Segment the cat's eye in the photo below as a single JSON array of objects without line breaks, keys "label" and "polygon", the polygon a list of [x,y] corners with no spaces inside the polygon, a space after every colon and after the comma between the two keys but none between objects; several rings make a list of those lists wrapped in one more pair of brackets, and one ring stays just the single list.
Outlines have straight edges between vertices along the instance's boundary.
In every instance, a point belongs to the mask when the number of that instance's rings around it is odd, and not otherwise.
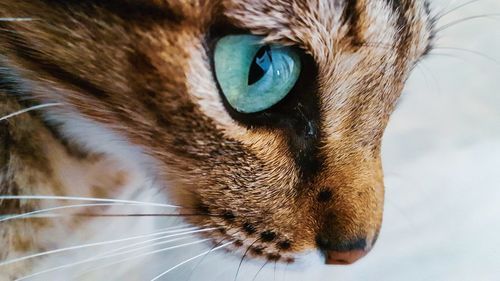
[{"label": "cat's eye", "polygon": [[215,73],[221,89],[227,101],[237,111],[243,113],[254,113],[268,109],[285,98],[292,89],[299,78],[301,67],[300,57],[296,50],[292,47],[277,45],[267,45],[262,43],[262,37],[250,35],[229,35],[222,38],[217,42],[214,54]]}]

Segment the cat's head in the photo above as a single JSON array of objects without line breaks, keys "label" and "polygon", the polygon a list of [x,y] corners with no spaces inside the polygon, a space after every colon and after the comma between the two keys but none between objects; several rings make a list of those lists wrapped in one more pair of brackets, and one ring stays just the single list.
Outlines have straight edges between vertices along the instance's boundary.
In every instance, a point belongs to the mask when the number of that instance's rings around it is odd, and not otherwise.
[{"label": "cat's head", "polygon": [[[165,180],[165,190],[177,204],[186,207],[183,212],[201,214],[187,217],[194,225],[216,227],[221,230],[208,235],[216,242],[235,240],[236,249],[248,250],[248,256],[291,262],[297,253],[316,248],[324,252],[328,263],[351,263],[372,248],[378,234],[382,218],[384,187],[380,155],[381,138],[410,70],[428,49],[432,39],[432,21],[425,1],[407,0],[209,1],[108,0],[104,1],[14,1],[1,0],[0,17],[32,17],[33,21],[2,24],[0,35],[2,62],[17,70],[16,76],[30,87],[27,93],[43,101],[57,101],[65,104],[66,118],[77,115],[121,136],[157,161],[157,170]],[[255,102],[248,87],[263,78],[270,65],[276,67],[279,58],[291,72],[296,71],[290,85],[267,92],[265,87],[252,90],[260,98]],[[246,108],[250,104],[263,102],[258,108]],[[264,68],[261,61],[267,57],[268,65]],[[284,91],[279,98],[272,96],[278,91]],[[237,87],[240,80],[242,75],[245,83]],[[239,95],[249,95],[241,102]],[[271,57],[273,51],[282,57]],[[241,58],[250,54],[250,60]]]}]

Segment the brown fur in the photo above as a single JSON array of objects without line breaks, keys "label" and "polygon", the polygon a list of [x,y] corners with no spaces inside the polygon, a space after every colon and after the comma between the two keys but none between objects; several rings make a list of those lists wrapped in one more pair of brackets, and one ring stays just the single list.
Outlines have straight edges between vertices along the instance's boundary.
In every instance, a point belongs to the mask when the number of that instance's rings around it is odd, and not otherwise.
[{"label": "brown fur", "polygon": [[[217,241],[223,238],[237,238],[247,246],[257,239],[251,252],[253,256],[266,256],[271,260],[291,261],[296,253],[316,246],[318,235],[328,238],[334,249],[343,250],[354,241],[365,238],[370,248],[381,226],[383,203],[383,179],[380,155],[381,137],[409,72],[428,47],[431,36],[431,21],[422,1],[312,1],[238,1],[105,1],[14,1],[0,0],[0,17],[32,17],[34,21],[13,23],[0,21],[0,62],[15,79],[25,81],[29,87],[13,86],[19,95],[38,102],[57,101],[65,105],[45,114],[80,115],[124,137],[157,161],[159,173],[168,184],[167,192],[181,205],[210,215],[189,219],[195,225],[221,227],[221,233],[209,235]],[[285,126],[273,128],[245,125],[225,111],[212,74],[210,63],[212,35],[229,27],[265,36],[268,41],[297,46],[313,59],[316,72],[314,91],[300,94],[316,96],[318,105],[317,138],[311,149],[319,159],[319,168],[307,175],[298,161],[295,138],[303,138]],[[23,185],[14,190],[2,188],[2,193],[37,194]],[[40,126],[29,133],[33,140],[8,149],[31,148]],[[50,179],[51,172],[32,167]],[[18,205],[3,205],[10,213]],[[54,183],[53,193],[64,193],[64,186],[60,191]],[[29,150],[26,156],[37,157],[38,153]],[[92,194],[103,195],[99,187]],[[322,202],[318,201],[320,194],[325,195]],[[31,163],[41,163],[40,158]]]}]

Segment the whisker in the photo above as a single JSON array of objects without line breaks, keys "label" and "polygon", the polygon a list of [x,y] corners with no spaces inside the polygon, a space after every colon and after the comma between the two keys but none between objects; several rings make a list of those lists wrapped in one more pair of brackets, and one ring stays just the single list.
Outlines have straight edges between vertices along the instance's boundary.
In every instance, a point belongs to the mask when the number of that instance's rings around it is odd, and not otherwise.
[{"label": "whisker", "polygon": [[197,216],[205,216],[220,217],[223,215],[203,214],[192,213],[184,214],[178,214],[156,213],[139,213],[117,214],[106,214],[86,213],[78,213],[74,214],[62,214],[59,216],[76,217],[176,217]]},{"label": "whisker", "polygon": [[234,281],[236,281],[243,262],[245,258],[252,246],[260,240],[260,238],[258,238],[252,243],[248,246],[241,259],[238,266],[237,271],[235,275]]},{"label": "whisker", "polygon": [[[212,251],[215,248],[223,243],[227,238],[223,238],[222,240],[217,243],[212,247],[210,252],[209,252],[204,256],[202,258],[194,267],[191,271],[187,280],[188,281],[190,281],[193,275],[193,274],[196,270],[203,262]],[[228,235],[232,237],[241,231],[239,231],[239,230],[231,234]]]},{"label": "whisker", "polygon": [[[187,239],[193,237],[182,237],[169,240],[165,241],[156,242],[151,244],[130,250],[121,251],[127,249],[132,248],[138,245],[150,243],[154,241],[162,240],[168,238],[174,237],[182,235],[186,235],[186,233],[177,233],[179,234],[174,234],[160,237],[136,243],[118,248],[101,254],[96,257],[92,258],[92,260],[111,257],[114,256],[132,252],[136,251],[153,246],[155,246],[173,242],[180,240]],[[217,228],[211,228],[209,229],[204,229],[191,232],[187,234],[193,234],[211,231]],[[117,254],[113,254],[117,252]]]},{"label": "whisker", "polygon": [[495,63],[497,67],[500,67],[500,61],[492,57],[480,52],[472,50],[462,48],[454,47],[442,47],[438,46],[434,48],[437,50],[439,49],[446,50],[451,50],[455,51],[464,52],[475,55],[487,60]]},{"label": "whisker", "polygon": [[[60,214],[54,213],[48,213],[46,214],[35,214],[29,217],[29,219],[42,218],[46,219],[51,218],[60,218],[61,216]],[[3,215],[0,215],[0,219],[4,219],[9,218],[9,217],[19,215],[17,214],[7,214]]]},{"label": "whisker", "polygon": [[[201,240],[184,244],[161,249],[132,257],[126,259],[119,262],[123,262],[123,261],[141,257],[144,256],[154,254],[160,252],[174,249],[204,242],[211,239],[203,239],[205,240]],[[39,275],[51,272],[61,269],[69,267],[71,265],[64,265],[57,267],[48,269],[38,272],[16,279],[16,281],[24,280],[32,277],[39,276]],[[71,264],[72,267],[75,264]]]},{"label": "whisker", "polygon": [[[38,218],[53,218],[76,217],[88,217],[97,218],[101,217],[105,218],[109,217],[113,218],[128,217],[192,217],[196,216],[207,217],[221,217],[224,215],[206,214],[197,214],[193,213],[185,214],[178,214],[156,213],[139,213],[117,214],[108,214],[86,213],[65,214],[55,213],[49,213],[47,214],[36,214],[28,217],[29,219]],[[15,214],[4,215],[0,216],[1,220],[9,218],[13,216],[18,216]],[[132,206],[129,204],[124,204],[127,206]],[[106,204],[103,205],[106,206]]]},{"label": "whisker", "polygon": [[[85,248],[112,244],[116,243],[129,241],[137,239],[145,238],[158,235],[173,233],[176,233],[180,231],[186,231],[184,230],[170,230],[166,231],[161,231],[150,234],[140,235],[119,239],[105,241],[85,244],[57,249],[34,254],[0,262],[0,266],[4,266],[10,264],[26,260],[34,258],[63,252]],[[190,234],[190,232],[185,232],[184,235]],[[193,229],[197,229],[195,226]]]},{"label": "whisker", "polygon": [[460,60],[464,62],[469,62],[463,58],[453,55],[444,53],[440,53],[432,52],[426,55],[430,56],[443,57],[452,58],[458,60]]},{"label": "whisker", "polygon": [[276,277],[277,265],[277,261],[275,261],[274,264],[274,274],[273,281],[276,281]]},{"label": "whisker", "polygon": [[[98,256],[100,256],[114,253],[125,249],[132,248],[136,246],[164,239],[174,237],[181,235],[186,235],[186,233],[179,233],[177,234],[173,234],[165,236],[155,238],[146,240],[146,241],[139,242],[129,245],[121,247],[105,252]],[[192,231],[191,230],[196,227],[192,227],[190,228],[186,228],[182,230],[185,231],[191,231],[191,232],[187,234],[193,234],[203,232],[214,230],[215,228],[204,229]],[[181,237],[185,239],[190,237]],[[164,242],[160,242],[158,243],[162,243]]]},{"label": "whisker", "polygon": [[264,263],[256,273],[253,279],[251,280],[253,281],[257,280],[257,278],[260,273],[269,262],[267,259]]},{"label": "whisker", "polygon": [[[126,250],[127,249],[133,248],[136,246],[149,243],[156,241],[188,234],[192,234],[211,231],[217,228],[211,228],[209,229],[205,229],[193,231],[182,233],[173,234],[152,239],[117,248],[103,253],[97,256],[73,263],[52,268],[45,270],[43,273],[46,273],[66,268],[68,268],[87,263],[95,261],[109,258],[121,255],[138,251],[145,248],[156,246],[173,242],[185,239],[192,238],[190,237],[183,237],[172,239],[165,241],[158,242],[130,250]],[[84,274],[88,272],[116,264],[120,262],[122,261],[110,263],[104,266],[98,267],[83,273]],[[40,271],[39,274],[42,274]],[[127,251],[121,251],[125,250]]]},{"label": "whisker", "polygon": [[3,121],[16,116],[32,111],[41,109],[49,107],[59,106],[63,104],[61,103],[45,103],[47,104],[43,104],[30,107],[17,111],[7,115],[0,118],[0,121]]},{"label": "whisker", "polygon": [[158,203],[146,202],[131,200],[112,199],[104,198],[83,197],[63,196],[58,196],[36,195],[0,195],[0,200],[56,200],[79,201],[101,202],[116,203],[121,203],[138,205],[149,206],[163,207],[170,208],[181,208],[180,206],[165,204]]},{"label": "whisker", "polygon": [[[76,276],[77,277],[82,276],[88,273],[98,270],[121,263],[131,260],[150,255],[171,250],[192,245],[201,243],[211,240],[209,238],[205,239],[174,246],[148,252],[142,254],[112,262],[101,266],[95,267],[89,270],[87,270]],[[138,248],[141,249],[153,246],[158,246],[158,245],[177,241],[190,238],[191,237],[186,237],[182,238],[179,238],[153,244],[146,247]],[[112,256],[124,254],[126,252],[122,252]],[[133,252],[132,250],[127,252]],[[107,257],[112,257],[111,255]],[[136,250],[138,249],[134,249],[134,251]]]},{"label": "whisker", "polygon": [[433,52],[426,55],[437,58],[447,58],[454,59],[466,64],[467,65],[473,65],[469,59],[455,55],[443,53],[441,53]]},{"label": "whisker", "polygon": [[0,23],[1,21],[10,22],[15,22],[32,21],[36,19],[31,18],[0,18]]},{"label": "whisker", "polygon": [[479,0],[472,0],[456,6],[446,11],[444,11],[439,15],[438,15],[436,19],[439,20],[448,15],[460,9],[475,3],[481,1]]},{"label": "whisker", "polygon": [[429,90],[432,90],[430,86],[430,84],[427,79],[428,79],[427,73],[428,74],[429,74],[431,81],[435,88],[435,91],[439,94],[441,94],[442,93],[440,85],[437,78],[429,68],[428,69],[422,60],[417,66],[424,76],[424,80],[425,79],[428,86]]},{"label": "whisker", "polygon": [[283,279],[281,279],[285,281],[286,280],[286,276],[289,264],[288,262],[285,266],[283,274]]},{"label": "whisker", "polygon": [[430,83],[426,72],[424,71],[427,69],[422,68],[420,64],[420,63],[415,65],[415,69],[418,69],[420,73],[424,80],[426,87],[427,85],[428,90],[432,91],[433,90]]},{"label": "whisker", "polygon": [[[70,205],[48,208],[42,209],[21,214],[12,214],[0,216],[0,222],[17,219],[37,217],[35,215],[47,213],[61,210],[77,208],[91,207],[108,206],[134,206],[133,204],[127,203],[96,203],[92,204],[82,204]],[[59,217],[59,214],[48,214],[52,217]],[[42,217],[44,216],[37,216]]]},{"label": "whisker", "polygon": [[183,265],[191,261],[201,257],[208,253],[212,251],[215,251],[226,247],[229,245],[234,243],[234,241],[231,241],[213,249],[202,253],[186,260],[174,266],[169,269],[158,275],[149,281],[155,281],[159,279],[170,272]]},{"label": "whisker", "polygon": [[495,17],[500,17],[500,14],[498,13],[491,13],[493,14],[488,14],[472,16],[467,17],[457,20],[456,20],[444,25],[437,28],[435,29],[436,33],[439,33],[451,27],[455,26],[459,24],[467,21],[476,19],[480,19],[485,18],[483,19],[500,20]]}]

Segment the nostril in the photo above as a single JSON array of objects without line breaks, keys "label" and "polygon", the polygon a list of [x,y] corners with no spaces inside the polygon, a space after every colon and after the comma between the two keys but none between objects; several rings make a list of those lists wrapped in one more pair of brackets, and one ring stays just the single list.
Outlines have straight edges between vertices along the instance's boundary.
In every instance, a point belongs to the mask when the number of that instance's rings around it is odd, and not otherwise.
[{"label": "nostril", "polygon": [[332,241],[328,236],[322,235],[317,235],[316,237],[316,241],[317,247],[321,250],[328,250],[343,251],[358,250],[367,248],[367,244],[366,239],[362,238],[363,239],[358,239],[353,241],[343,242]]},{"label": "nostril", "polygon": [[345,250],[349,251],[354,250],[365,250],[367,247],[367,243],[366,239],[362,238],[364,239],[359,239],[348,243],[342,244],[342,247],[340,247],[339,251]]}]

